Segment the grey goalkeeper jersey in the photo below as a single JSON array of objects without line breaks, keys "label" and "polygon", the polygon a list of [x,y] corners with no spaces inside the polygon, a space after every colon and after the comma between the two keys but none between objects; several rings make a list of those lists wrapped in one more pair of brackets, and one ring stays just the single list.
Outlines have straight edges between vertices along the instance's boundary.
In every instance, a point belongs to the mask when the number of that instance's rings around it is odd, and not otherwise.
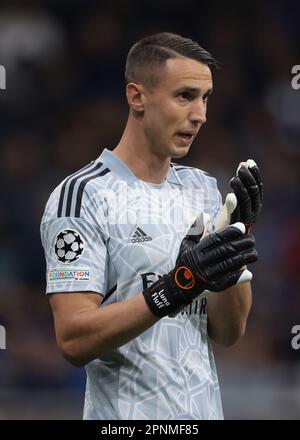
[{"label": "grey goalkeeper jersey", "polygon": [[[47,264],[47,294],[58,292],[94,291],[104,295],[102,307],[134,297],[164,274],[173,269],[181,241],[199,212],[207,212],[214,221],[221,205],[221,197],[218,191],[215,178],[198,169],[171,164],[165,181],[161,184],[152,184],[141,181],[110,151],[106,149],[94,162],[65,179],[53,192],[49,198],[41,224],[41,233]],[[196,300],[174,317],[164,317],[153,326],[129,343],[98,358],[86,365],[87,379],[84,412],[84,419],[141,419],[164,420],[219,419],[223,418],[219,388],[214,359],[207,332],[206,300]]]}]

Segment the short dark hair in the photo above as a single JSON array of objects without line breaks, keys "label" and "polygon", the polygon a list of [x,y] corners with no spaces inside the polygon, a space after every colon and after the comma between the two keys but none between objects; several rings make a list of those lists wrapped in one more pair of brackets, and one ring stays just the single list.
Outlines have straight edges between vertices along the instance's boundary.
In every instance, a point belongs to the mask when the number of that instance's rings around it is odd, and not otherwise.
[{"label": "short dark hair", "polygon": [[158,67],[162,67],[165,63],[167,59],[179,57],[186,57],[200,62],[211,67],[217,68],[219,64],[210,53],[190,38],[186,38],[174,33],[164,32],[144,37],[132,46],[128,54],[126,62],[125,77],[126,84],[133,82],[142,83],[150,88],[155,86],[159,80],[159,76],[157,70]]}]

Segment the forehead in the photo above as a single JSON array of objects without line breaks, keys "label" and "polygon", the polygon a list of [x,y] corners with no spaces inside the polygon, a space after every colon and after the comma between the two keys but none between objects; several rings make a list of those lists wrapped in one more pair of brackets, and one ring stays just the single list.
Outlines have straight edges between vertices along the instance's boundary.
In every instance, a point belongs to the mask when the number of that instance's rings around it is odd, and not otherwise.
[{"label": "forehead", "polygon": [[212,88],[212,77],[210,68],[207,65],[192,59],[180,57],[167,60],[159,85],[170,88],[179,88],[184,86],[188,86],[198,88]]}]

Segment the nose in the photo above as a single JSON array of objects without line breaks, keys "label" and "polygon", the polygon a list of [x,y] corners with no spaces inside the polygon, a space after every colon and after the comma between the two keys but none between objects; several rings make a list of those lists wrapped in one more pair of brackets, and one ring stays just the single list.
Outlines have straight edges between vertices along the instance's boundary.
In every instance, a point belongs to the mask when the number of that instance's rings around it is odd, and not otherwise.
[{"label": "nose", "polygon": [[201,125],[205,123],[206,121],[206,102],[202,102],[204,101],[202,99],[196,102],[195,102],[191,110],[189,117],[190,121],[194,123],[200,123]]}]

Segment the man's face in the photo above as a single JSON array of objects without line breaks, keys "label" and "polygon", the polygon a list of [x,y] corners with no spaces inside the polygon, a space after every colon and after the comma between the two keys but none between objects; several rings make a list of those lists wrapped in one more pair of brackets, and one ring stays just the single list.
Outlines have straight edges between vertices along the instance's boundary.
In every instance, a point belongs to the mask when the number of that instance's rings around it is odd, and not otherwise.
[{"label": "man's face", "polygon": [[212,78],[210,68],[206,65],[194,60],[186,58],[176,58],[172,59],[168,59],[157,85],[150,91],[144,88],[144,105],[143,126],[145,135],[152,151],[162,157],[170,157],[177,158],[185,156],[188,152],[191,145],[200,128],[206,121],[207,99],[212,90]]}]

